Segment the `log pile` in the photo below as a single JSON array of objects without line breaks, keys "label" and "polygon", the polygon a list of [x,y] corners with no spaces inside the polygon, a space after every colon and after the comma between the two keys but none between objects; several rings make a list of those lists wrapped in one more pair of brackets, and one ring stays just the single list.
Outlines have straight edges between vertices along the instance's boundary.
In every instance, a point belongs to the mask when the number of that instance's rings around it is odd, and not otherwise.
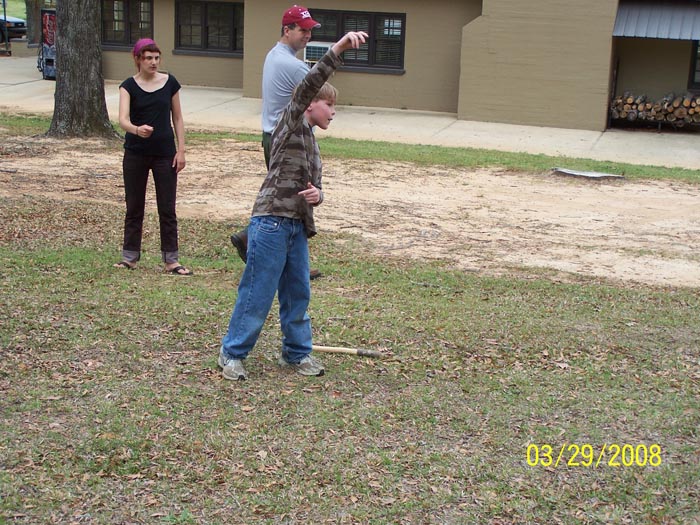
[{"label": "log pile", "polygon": [[670,93],[660,99],[655,101],[647,99],[646,95],[637,95],[627,92],[620,96],[615,96],[611,102],[611,116],[613,121],[626,121],[632,123],[636,122],[640,124],[645,123],[669,124],[675,127],[682,127],[687,125],[696,126],[700,125],[700,96],[691,94],[677,95]]}]

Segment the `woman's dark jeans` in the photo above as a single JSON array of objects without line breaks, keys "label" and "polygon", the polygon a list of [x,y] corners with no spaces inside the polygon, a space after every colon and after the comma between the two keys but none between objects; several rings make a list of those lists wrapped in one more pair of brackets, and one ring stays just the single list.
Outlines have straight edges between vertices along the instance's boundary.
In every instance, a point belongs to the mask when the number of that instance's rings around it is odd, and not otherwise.
[{"label": "woman's dark jeans", "polygon": [[178,261],[178,233],[176,211],[177,174],[173,165],[173,157],[147,156],[138,154],[125,150],[123,161],[123,171],[126,205],[126,213],[124,225],[124,239],[122,253],[124,260],[134,263],[140,259],[147,184],[149,171],[152,171],[155,185],[157,206],[160,224],[160,230],[161,250],[163,254],[163,261],[167,263],[173,263]]}]

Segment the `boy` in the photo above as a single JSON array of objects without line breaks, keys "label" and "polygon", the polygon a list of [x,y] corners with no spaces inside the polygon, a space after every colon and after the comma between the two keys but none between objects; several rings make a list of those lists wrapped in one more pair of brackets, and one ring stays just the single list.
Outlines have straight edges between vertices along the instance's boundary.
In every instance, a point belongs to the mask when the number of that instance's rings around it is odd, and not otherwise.
[{"label": "boy", "polygon": [[310,296],[308,238],[316,234],[312,209],[323,201],[320,153],[312,131],[314,125],[326,130],[335,114],[336,89],[325,82],[342,62],[339,57],[346,49],[359,48],[368,36],[365,32],[350,32],[338,41],[316,64],[298,86],[273,131],[269,171],[254,205],[248,232],[248,260],[239,284],[237,300],[219,353],[218,364],[223,370],[223,378],[231,380],[244,380],[248,377],[242,362],[255,345],[277,291],[283,342],[279,363],[307,376],[324,375],[324,366],[311,355],[312,347],[311,323],[307,312]]}]

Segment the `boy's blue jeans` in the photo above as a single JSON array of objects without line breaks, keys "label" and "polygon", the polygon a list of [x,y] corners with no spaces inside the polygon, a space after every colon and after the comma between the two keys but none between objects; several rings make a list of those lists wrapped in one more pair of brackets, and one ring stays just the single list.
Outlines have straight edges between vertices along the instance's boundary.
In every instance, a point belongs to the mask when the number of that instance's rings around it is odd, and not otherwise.
[{"label": "boy's blue jeans", "polygon": [[283,334],[282,355],[288,363],[297,363],[312,352],[311,322],[307,313],[310,297],[308,242],[302,221],[275,216],[252,217],[248,230],[247,263],[239,284],[237,300],[229,324],[228,331],[222,342],[224,355],[229,358],[245,359],[255,344],[270,310],[276,291],[278,294],[280,323]]}]

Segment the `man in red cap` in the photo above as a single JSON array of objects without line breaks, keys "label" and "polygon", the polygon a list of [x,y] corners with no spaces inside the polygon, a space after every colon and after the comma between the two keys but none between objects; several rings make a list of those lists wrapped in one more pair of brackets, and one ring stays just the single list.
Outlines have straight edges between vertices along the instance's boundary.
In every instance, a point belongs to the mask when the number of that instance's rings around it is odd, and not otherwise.
[{"label": "man in red cap", "polygon": [[282,22],[283,26],[291,26],[295,24],[305,30],[308,30],[320,27],[320,24],[313,19],[308,9],[302,6],[295,5],[284,13]]},{"label": "man in red cap", "polygon": [[[291,99],[293,90],[309,71],[308,64],[296,58],[296,54],[304,49],[311,38],[312,29],[320,27],[319,23],[314,20],[306,7],[296,5],[284,12],[282,20],[281,38],[267,55],[263,66],[262,87],[262,142],[266,165],[269,170],[270,146],[272,133],[282,112]],[[231,241],[243,261],[247,261],[247,228],[231,235]],[[320,271],[312,269],[310,273],[311,280],[321,276]]]},{"label": "man in red cap", "polygon": [[284,13],[282,20],[281,38],[267,55],[263,66],[262,87],[262,98],[263,102],[262,113],[263,144],[266,164],[269,169],[269,155],[270,137],[283,110],[290,101],[293,90],[304,77],[309,70],[307,64],[296,58],[297,53],[304,49],[311,38],[312,29],[320,27],[320,24],[313,19],[307,8],[295,5]]}]

